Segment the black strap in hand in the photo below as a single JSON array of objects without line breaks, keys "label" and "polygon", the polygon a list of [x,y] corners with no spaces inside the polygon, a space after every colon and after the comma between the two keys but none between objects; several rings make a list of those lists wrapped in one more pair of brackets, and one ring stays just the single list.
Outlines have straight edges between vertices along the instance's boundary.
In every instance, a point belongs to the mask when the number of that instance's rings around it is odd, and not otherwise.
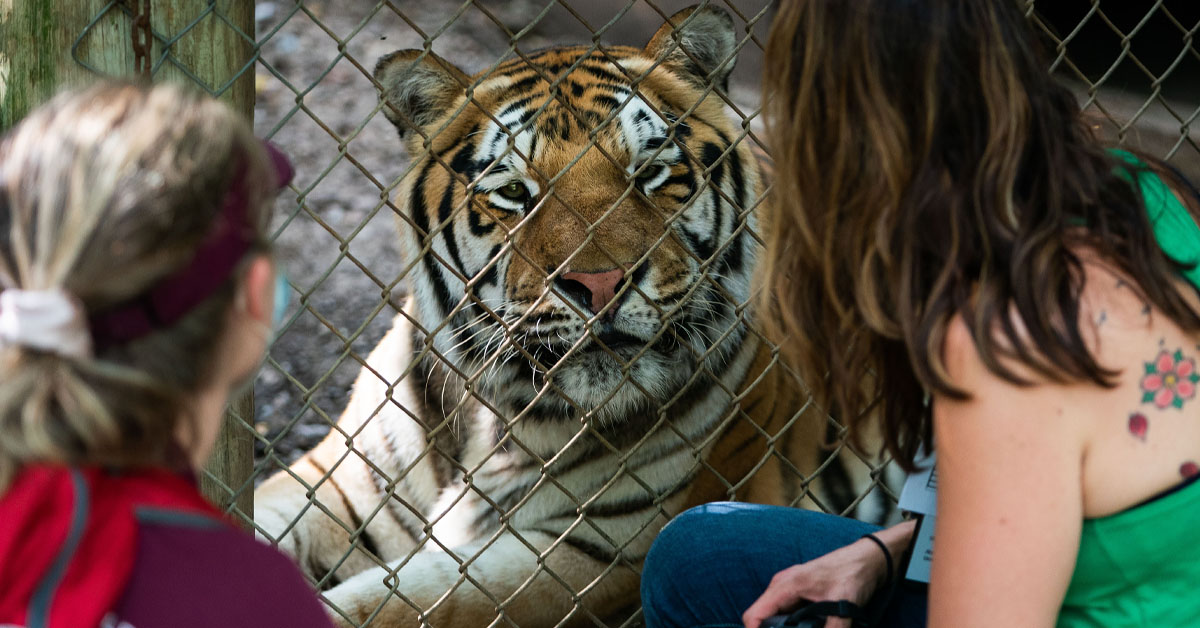
[{"label": "black strap in hand", "polygon": [[858,621],[864,613],[863,609],[854,603],[844,599],[836,601],[824,601],[808,603],[787,615],[780,615],[767,618],[762,625],[769,628],[822,628],[825,624],[826,617],[842,617]]},{"label": "black strap in hand", "polygon": [[791,614],[789,620],[793,619],[826,618],[831,617],[848,618],[853,620],[860,619],[864,613],[862,607],[848,600],[843,599],[836,601],[823,601],[810,603]]},{"label": "black strap in hand", "polygon": [[898,581],[898,574],[894,573],[895,564],[890,551],[884,542],[873,534],[869,533],[862,537],[870,540],[879,546],[884,555],[887,576],[883,586],[882,597],[875,596],[874,612],[869,613],[862,607],[848,600],[810,602],[789,614],[782,622],[778,622],[779,616],[768,622],[772,627],[777,626],[784,628],[819,628],[824,626],[824,619],[830,617],[848,618],[856,628],[868,628],[878,625],[894,594]]}]

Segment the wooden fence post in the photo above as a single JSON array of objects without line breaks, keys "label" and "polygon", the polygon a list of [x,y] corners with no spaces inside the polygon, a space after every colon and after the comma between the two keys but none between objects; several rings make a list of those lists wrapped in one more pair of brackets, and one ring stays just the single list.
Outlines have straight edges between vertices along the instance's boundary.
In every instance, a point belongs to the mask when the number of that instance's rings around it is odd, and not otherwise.
[{"label": "wooden fence post", "polygon": [[[115,3],[108,0],[0,0],[0,130],[7,130],[33,108],[63,88],[85,84],[100,75],[128,76],[134,73],[133,29],[131,17],[143,4],[138,0]],[[189,0],[151,0],[149,21],[155,34],[150,59],[156,66],[154,81],[180,81],[199,85],[251,119],[254,105],[254,2],[245,0],[217,0],[212,3]],[[253,515],[252,487],[233,495],[223,488],[227,486],[236,491],[248,482],[253,472],[253,442],[254,405],[252,391],[231,402],[213,458],[200,482],[207,497],[222,507],[234,506],[248,524]],[[164,44],[172,60],[164,60]]]},{"label": "wooden fence post", "polygon": [[113,75],[129,74],[133,66],[129,20],[119,11],[104,11],[106,0],[80,0],[69,2],[54,2],[42,0],[0,0],[0,129],[8,129],[30,111],[62,88],[80,85],[94,78],[94,74],[72,59],[72,50],[89,23],[103,13],[92,29],[98,38],[80,43],[97,69]]}]

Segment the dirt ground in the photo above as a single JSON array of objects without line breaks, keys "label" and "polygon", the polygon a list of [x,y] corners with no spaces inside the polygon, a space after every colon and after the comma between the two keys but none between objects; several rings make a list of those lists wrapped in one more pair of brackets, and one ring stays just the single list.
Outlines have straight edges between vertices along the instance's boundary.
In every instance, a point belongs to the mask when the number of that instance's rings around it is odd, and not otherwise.
[{"label": "dirt ground", "polygon": [[[496,20],[475,6],[441,0],[397,3],[398,9],[379,8],[374,0],[308,1],[301,9],[291,2],[258,0],[257,29],[264,63],[258,65],[255,129],[281,147],[296,164],[295,192],[285,192],[277,202],[275,226],[278,256],[294,288],[287,320],[255,385],[258,457],[288,463],[322,439],[348,399],[351,384],[367,354],[386,330],[406,290],[398,261],[394,208],[383,201],[410,162],[393,128],[377,110],[376,91],[366,75],[381,55],[403,48],[421,48],[430,40],[433,50],[471,74],[512,56],[509,33],[525,29],[546,4],[529,0],[484,3]],[[523,52],[561,43],[587,43],[592,29],[603,26],[625,2],[591,2],[579,11],[586,24],[558,6],[520,36],[517,45]],[[642,2],[605,33],[603,42],[643,46],[664,19]],[[734,98],[747,113],[755,109],[760,52],[751,40],[735,75]],[[752,16],[766,4],[762,0],[734,3]],[[668,1],[660,4],[667,15],[690,2]]]}]

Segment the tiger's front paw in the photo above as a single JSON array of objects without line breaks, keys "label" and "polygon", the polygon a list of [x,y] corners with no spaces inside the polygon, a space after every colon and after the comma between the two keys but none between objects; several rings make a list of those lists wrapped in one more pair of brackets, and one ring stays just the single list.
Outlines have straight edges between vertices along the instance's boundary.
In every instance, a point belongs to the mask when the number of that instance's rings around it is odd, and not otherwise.
[{"label": "tiger's front paw", "polygon": [[384,583],[385,573],[380,570],[371,570],[378,572],[376,578],[364,578],[362,574],[346,581],[323,594],[331,617],[338,628],[405,628],[419,626],[420,614],[415,607],[402,597],[403,588],[394,593]]},{"label": "tiger's front paw", "polygon": [[337,628],[355,628],[361,625],[360,623],[351,621],[341,614],[331,608],[327,608],[328,614],[333,624]]}]

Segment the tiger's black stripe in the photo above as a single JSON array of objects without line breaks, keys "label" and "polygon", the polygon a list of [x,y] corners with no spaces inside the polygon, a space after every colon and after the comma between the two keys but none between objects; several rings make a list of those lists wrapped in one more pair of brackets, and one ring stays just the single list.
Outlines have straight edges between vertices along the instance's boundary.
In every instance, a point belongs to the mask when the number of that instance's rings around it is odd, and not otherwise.
[{"label": "tiger's black stripe", "polygon": [[[417,228],[413,236],[417,247],[422,248],[421,239],[431,236],[427,211],[424,198],[424,190],[425,182],[436,161],[431,159],[426,162],[417,178],[413,188],[411,217]],[[455,305],[448,288],[441,278],[440,270],[433,256],[425,255],[421,259],[426,271],[426,279],[432,287],[435,294],[436,302],[443,318],[448,317]]]},{"label": "tiger's black stripe", "polygon": [[315,460],[310,458],[309,462],[328,483],[336,490],[341,502],[349,516],[357,537],[361,542],[361,548],[377,558],[382,556],[376,543],[367,527],[363,525],[363,521],[347,495],[329,471]]},{"label": "tiger's black stripe", "polygon": [[[382,497],[386,499],[387,508],[381,509],[389,513],[395,523],[404,530],[414,542],[420,542],[426,535],[424,528],[416,525],[408,519],[421,510],[408,503],[401,497],[397,495],[394,487],[389,487],[385,479],[377,473],[372,472],[370,476],[377,492],[376,498]],[[397,504],[403,507],[407,510],[396,511]]]},{"label": "tiger's black stripe", "polygon": [[690,488],[697,473],[692,472],[673,487],[666,493],[658,495],[645,494],[635,497],[608,503],[594,503],[584,508],[582,514],[587,517],[602,518],[607,518],[623,516],[649,509],[677,495]]},{"label": "tiger's black stripe", "polygon": [[610,564],[615,562],[620,554],[614,549],[610,549],[569,534],[564,537],[558,532],[541,528],[533,530],[554,538],[561,538],[561,543],[566,545],[601,563]]},{"label": "tiger's black stripe", "polygon": [[[441,235],[449,255],[457,271],[464,277],[470,277],[472,273],[468,272],[463,262],[455,235],[455,225],[450,220],[454,204],[455,185],[450,185],[443,192],[438,209],[438,224],[443,225]],[[453,155],[450,164],[452,170],[469,178],[473,178],[471,166],[473,162],[468,151],[470,145],[459,148]]]}]

